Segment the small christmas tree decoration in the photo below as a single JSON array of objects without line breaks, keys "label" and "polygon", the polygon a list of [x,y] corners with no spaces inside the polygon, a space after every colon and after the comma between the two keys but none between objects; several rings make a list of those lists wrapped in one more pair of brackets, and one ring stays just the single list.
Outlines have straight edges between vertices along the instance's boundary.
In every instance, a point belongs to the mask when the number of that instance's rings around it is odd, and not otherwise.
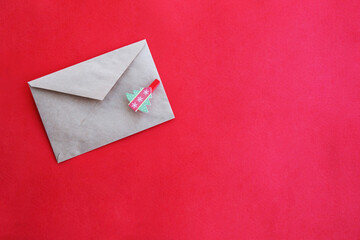
[{"label": "small christmas tree decoration", "polygon": [[147,108],[148,105],[151,105],[149,99],[152,98],[152,93],[159,84],[160,82],[159,80],[155,79],[150,86],[145,88],[141,88],[140,90],[134,90],[132,94],[130,93],[126,93],[126,96],[129,102],[129,104],[130,108],[137,112],[138,110],[142,112],[149,112]]}]

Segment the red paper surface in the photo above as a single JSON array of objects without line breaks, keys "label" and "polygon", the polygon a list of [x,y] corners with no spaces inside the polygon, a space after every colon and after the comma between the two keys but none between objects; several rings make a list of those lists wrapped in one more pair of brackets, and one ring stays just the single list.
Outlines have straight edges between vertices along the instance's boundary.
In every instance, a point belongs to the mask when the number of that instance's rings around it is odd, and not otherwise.
[{"label": "red paper surface", "polygon": [[[360,239],[360,1],[203,1],[4,1],[0,2],[0,100],[0,239],[124,239],[129,240],[208,239],[302,239],[347,240]],[[56,162],[28,86],[28,81],[145,38],[148,42],[177,119],[59,164]]]}]

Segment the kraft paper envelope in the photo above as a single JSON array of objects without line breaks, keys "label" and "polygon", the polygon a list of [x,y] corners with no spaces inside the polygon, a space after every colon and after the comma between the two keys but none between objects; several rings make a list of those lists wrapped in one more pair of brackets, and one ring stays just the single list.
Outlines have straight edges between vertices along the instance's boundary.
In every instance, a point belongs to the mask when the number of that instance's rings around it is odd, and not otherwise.
[{"label": "kraft paper envelope", "polygon": [[149,113],[135,112],[129,107],[126,94],[138,89],[149,86],[155,78],[161,81],[146,41],[142,40],[133,44],[126,46],[72,66],[29,82],[30,88],[57,161],[61,162],[128,136],[175,118],[164,89],[162,83],[153,91]]}]

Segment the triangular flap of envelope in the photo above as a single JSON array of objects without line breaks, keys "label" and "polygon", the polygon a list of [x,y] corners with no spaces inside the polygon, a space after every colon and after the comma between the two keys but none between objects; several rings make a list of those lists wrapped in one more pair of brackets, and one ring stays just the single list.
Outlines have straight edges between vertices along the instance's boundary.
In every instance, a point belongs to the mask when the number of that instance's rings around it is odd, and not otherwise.
[{"label": "triangular flap of envelope", "polygon": [[143,40],[138,42],[101,55],[61,70],[42,77],[29,82],[29,86],[80,96],[99,100],[103,100],[120,77],[136,57],[145,45],[147,41]]}]

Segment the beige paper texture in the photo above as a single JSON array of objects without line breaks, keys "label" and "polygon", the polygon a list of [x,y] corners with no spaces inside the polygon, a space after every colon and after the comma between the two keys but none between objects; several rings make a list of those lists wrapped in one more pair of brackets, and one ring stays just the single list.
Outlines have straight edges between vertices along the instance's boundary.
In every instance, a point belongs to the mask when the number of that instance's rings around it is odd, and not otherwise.
[{"label": "beige paper texture", "polygon": [[30,88],[55,155],[57,162],[61,162],[154,126],[175,118],[164,89],[162,83],[154,91],[148,113],[135,112],[129,108],[126,93],[149,85],[155,78],[161,81],[146,41],[143,40],[80,63],[29,82]]}]

